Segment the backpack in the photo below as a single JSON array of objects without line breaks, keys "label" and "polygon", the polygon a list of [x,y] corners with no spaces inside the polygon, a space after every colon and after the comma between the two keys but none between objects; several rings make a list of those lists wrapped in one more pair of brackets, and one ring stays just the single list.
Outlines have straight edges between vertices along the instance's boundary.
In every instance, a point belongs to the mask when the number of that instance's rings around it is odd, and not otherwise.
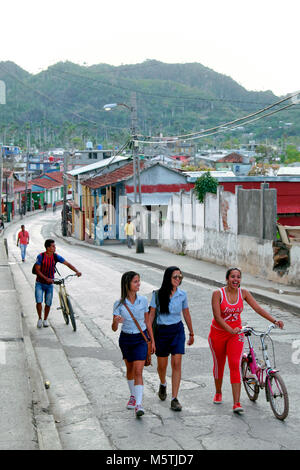
[{"label": "backpack", "polygon": [[[37,275],[36,268],[36,264],[35,262],[32,268],[32,274]],[[56,253],[54,253],[54,257],[55,265],[58,261]],[[43,263],[45,253],[40,253],[42,257],[42,265]],[[55,267],[55,272],[57,272],[59,274],[57,270],[56,265]]]}]

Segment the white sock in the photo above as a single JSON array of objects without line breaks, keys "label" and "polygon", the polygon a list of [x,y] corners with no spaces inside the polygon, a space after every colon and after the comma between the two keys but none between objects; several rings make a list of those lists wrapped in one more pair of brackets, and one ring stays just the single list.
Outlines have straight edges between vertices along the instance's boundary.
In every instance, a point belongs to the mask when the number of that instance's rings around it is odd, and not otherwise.
[{"label": "white sock", "polygon": [[135,385],[135,390],[136,404],[137,406],[142,404],[143,392],[144,386],[142,385]]},{"label": "white sock", "polygon": [[130,380],[127,380],[129,389],[130,390],[130,394],[131,396],[135,396],[135,392],[134,379]]},{"label": "white sock", "polygon": [[167,382],[163,383],[165,384],[161,383],[160,382],[161,385],[167,387]]}]

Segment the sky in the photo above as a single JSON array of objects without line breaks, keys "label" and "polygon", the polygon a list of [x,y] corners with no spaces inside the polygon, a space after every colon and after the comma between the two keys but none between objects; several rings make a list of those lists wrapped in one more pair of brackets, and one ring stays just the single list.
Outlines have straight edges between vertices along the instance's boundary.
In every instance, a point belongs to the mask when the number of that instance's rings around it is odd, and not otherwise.
[{"label": "sky", "polygon": [[231,77],[248,90],[264,91],[271,90],[279,96],[300,90],[299,30],[300,12],[300,0],[204,0],[83,0],[11,0],[0,6],[1,28],[0,61],[12,61],[27,71],[35,74],[60,61],[69,61],[82,65],[105,63],[113,65],[141,63],[147,59],[153,59],[168,63],[184,63],[197,62],[218,72]]}]

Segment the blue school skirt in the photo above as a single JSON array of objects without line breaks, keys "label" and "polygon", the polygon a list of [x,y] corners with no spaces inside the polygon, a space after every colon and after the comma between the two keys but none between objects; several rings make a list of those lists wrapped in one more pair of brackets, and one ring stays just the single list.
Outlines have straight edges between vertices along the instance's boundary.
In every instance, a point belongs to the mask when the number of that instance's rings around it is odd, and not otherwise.
[{"label": "blue school skirt", "polygon": [[155,331],[156,356],[162,357],[166,357],[170,355],[178,354],[185,354],[185,336],[184,327],[182,321],[178,322],[179,323],[168,325],[157,325]]},{"label": "blue school skirt", "polygon": [[[141,333],[131,334],[125,333],[121,331],[119,339],[119,345],[123,355],[123,359],[125,359],[129,362],[140,360],[146,360],[148,348],[147,344],[144,338]],[[144,333],[148,340],[149,337],[145,329]]]}]

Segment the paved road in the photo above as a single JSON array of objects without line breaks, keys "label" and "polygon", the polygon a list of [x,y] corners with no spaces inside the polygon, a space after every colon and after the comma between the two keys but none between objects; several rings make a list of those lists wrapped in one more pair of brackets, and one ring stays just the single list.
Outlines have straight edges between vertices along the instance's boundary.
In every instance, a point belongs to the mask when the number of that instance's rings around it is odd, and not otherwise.
[{"label": "paved road", "polygon": [[[262,391],[257,403],[251,403],[242,392],[242,403],[245,409],[244,416],[233,416],[231,390],[227,368],[224,383],[224,403],[218,407],[211,403],[214,393],[211,355],[207,341],[211,317],[210,303],[212,287],[193,280],[184,279],[183,286],[187,293],[195,331],[195,345],[187,348],[183,363],[182,383],[179,398],[183,406],[182,413],[171,412],[169,399],[161,403],[157,396],[158,381],[155,358],[152,367],[145,368],[144,377],[145,386],[144,403],[146,414],[141,420],[134,419],[133,412],[124,409],[129,395],[125,377],[125,370],[118,345],[118,334],[111,331],[112,304],[120,295],[120,279],[123,271],[131,269],[140,273],[142,281],[140,293],[150,298],[153,289],[158,288],[162,278],[162,271],[133,261],[125,260],[83,247],[72,246],[57,238],[57,251],[80,270],[84,274],[80,279],[74,278],[68,286],[75,312],[78,328],[76,333],[64,323],[61,312],[57,310],[58,300],[56,294],[50,316],[50,328],[37,329],[34,299],[34,277],[30,272],[37,253],[43,251],[43,240],[55,236],[55,225],[60,214],[44,213],[26,220],[26,227],[31,237],[26,263],[21,263],[19,250],[15,245],[18,226],[8,227],[6,234],[8,241],[11,266],[29,333],[44,380],[49,380],[51,385],[47,393],[50,404],[50,411],[63,449],[149,449],[153,450],[252,449],[299,449],[299,435],[300,411],[297,402],[300,385],[299,364],[295,340],[300,337],[300,318],[278,308],[263,306],[285,322],[285,331],[274,331],[277,364],[286,383],[290,398],[290,415],[284,423],[275,419]],[[246,323],[261,329],[266,328],[266,321],[246,307],[243,315]],[[180,256],[174,256],[174,264],[180,264]],[[70,270],[63,266],[60,273],[67,274]],[[170,369],[168,383],[170,391]]]}]

